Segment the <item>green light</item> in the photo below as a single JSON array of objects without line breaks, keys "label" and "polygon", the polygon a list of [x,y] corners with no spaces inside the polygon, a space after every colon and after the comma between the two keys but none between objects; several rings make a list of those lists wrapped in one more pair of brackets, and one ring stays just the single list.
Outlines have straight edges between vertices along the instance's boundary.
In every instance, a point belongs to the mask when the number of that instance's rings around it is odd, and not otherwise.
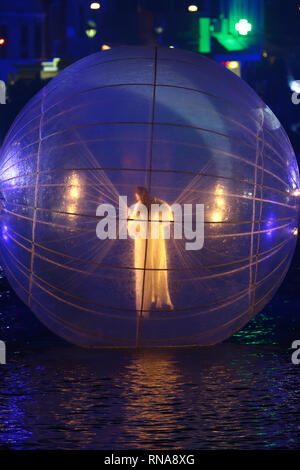
[{"label": "green light", "polygon": [[252,25],[249,23],[247,19],[240,19],[238,23],[235,24],[235,28],[239,33],[239,34],[244,36],[248,34],[252,29]]},{"label": "green light", "polygon": [[226,49],[229,51],[233,51],[244,50],[247,48],[247,44],[246,44],[244,39],[242,39],[239,35],[236,39],[233,35],[222,33],[212,33],[212,36],[216,38],[219,43]]},{"label": "green light", "polygon": [[210,25],[210,18],[206,18],[203,17],[199,18],[199,33],[198,48],[198,52],[203,53],[210,53],[211,51],[211,41],[210,36],[211,38]]}]

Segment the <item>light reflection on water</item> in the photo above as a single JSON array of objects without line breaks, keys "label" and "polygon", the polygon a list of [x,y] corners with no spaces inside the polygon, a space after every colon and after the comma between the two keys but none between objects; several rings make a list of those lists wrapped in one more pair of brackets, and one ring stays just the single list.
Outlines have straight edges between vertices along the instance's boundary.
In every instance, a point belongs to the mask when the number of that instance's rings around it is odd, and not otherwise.
[{"label": "light reflection on water", "polygon": [[298,408],[300,384],[298,369],[290,362],[290,352],[277,346],[245,345],[225,343],[215,347],[200,350],[128,351],[88,351],[62,344],[55,344],[16,355],[12,354],[7,365],[0,369],[1,388],[0,395],[0,443],[14,448],[115,449],[212,449],[233,448],[240,449],[283,447],[296,448],[300,440],[300,429]]},{"label": "light reflection on water", "polygon": [[299,399],[300,395],[300,366],[292,365],[290,345],[294,339],[300,339],[299,293],[300,273],[300,251],[298,246],[292,268],[279,292],[266,308],[229,341],[211,348],[202,349],[147,351],[138,352],[125,350],[101,351],[88,351],[68,345],[47,331],[17,298],[0,273],[0,337],[8,343],[7,365],[0,367],[0,446],[23,449],[215,449],[298,448],[300,443]]}]

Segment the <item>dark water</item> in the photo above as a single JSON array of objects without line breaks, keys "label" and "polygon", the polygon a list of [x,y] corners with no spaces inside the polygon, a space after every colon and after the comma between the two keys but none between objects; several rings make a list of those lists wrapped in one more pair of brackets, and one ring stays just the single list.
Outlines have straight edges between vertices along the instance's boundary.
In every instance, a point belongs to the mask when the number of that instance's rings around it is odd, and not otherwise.
[{"label": "dark water", "polygon": [[93,352],[62,345],[36,350],[27,350],[10,358],[8,367],[1,373],[0,442],[14,448],[25,449],[48,448],[77,449],[211,449],[296,448],[299,443],[300,424],[299,417],[300,380],[297,368],[292,365],[286,352],[278,347],[234,344],[227,343],[205,351],[198,350],[151,352]]},{"label": "dark water", "polygon": [[0,338],[6,340],[8,347],[7,365],[0,366],[0,446],[16,449],[239,449],[299,448],[300,444],[300,366],[292,365],[290,345],[294,339],[300,339],[300,258],[298,249],[293,265],[282,287],[271,303],[239,333],[225,343],[205,349],[147,351],[88,351],[67,344],[50,333],[42,326],[14,295],[3,276],[0,280],[1,309],[0,316]]}]

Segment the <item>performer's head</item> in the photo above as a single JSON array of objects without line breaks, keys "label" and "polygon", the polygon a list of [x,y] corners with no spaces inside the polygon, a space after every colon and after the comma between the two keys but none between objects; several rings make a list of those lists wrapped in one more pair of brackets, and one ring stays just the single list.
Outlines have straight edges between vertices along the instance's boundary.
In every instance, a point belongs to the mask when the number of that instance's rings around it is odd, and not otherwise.
[{"label": "performer's head", "polygon": [[149,192],[146,187],[142,186],[138,186],[136,189],[135,195],[138,202],[142,203],[143,204],[147,207],[151,204],[151,197]]}]

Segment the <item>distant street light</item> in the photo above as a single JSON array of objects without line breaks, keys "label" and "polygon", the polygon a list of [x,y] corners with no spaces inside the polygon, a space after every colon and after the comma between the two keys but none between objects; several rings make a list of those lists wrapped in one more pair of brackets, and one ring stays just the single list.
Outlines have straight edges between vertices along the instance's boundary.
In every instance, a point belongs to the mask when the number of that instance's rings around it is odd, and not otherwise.
[{"label": "distant street light", "polygon": [[235,69],[239,67],[239,62],[235,61],[228,61],[228,66],[226,62],[226,65],[231,69]]},{"label": "distant street light", "polygon": [[6,41],[5,40],[4,38],[0,38],[0,46],[4,45]]},{"label": "distant street light", "polygon": [[97,33],[97,26],[95,21],[91,20],[90,19],[87,23],[87,28],[85,32],[86,34],[89,38],[93,38]]},{"label": "distant street light", "polygon": [[101,4],[98,2],[92,2],[90,5],[90,9],[95,10],[97,10],[101,8]]},{"label": "distant street light", "polygon": [[156,33],[158,34],[162,34],[164,30],[165,29],[161,26],[158,26],[154,28]]},{"label": "distant street light", "polygon": [[85,31],[87,36],[90,38],[96,37],[94,36],[97,34],[97,30],[93,28],[89,28],[91,29],[88,29]]},{"label": "distant street light", "polygon": [[103,44],[101,47],[101,49],[102,51],[111,49],[112,48],[108,45],[107,44]]},{"label": "distant street light", "polygon": [[189,5],[188,7],[188,11],[193,12],[197,12],[198,10],[198,6],[196,5]]}]

